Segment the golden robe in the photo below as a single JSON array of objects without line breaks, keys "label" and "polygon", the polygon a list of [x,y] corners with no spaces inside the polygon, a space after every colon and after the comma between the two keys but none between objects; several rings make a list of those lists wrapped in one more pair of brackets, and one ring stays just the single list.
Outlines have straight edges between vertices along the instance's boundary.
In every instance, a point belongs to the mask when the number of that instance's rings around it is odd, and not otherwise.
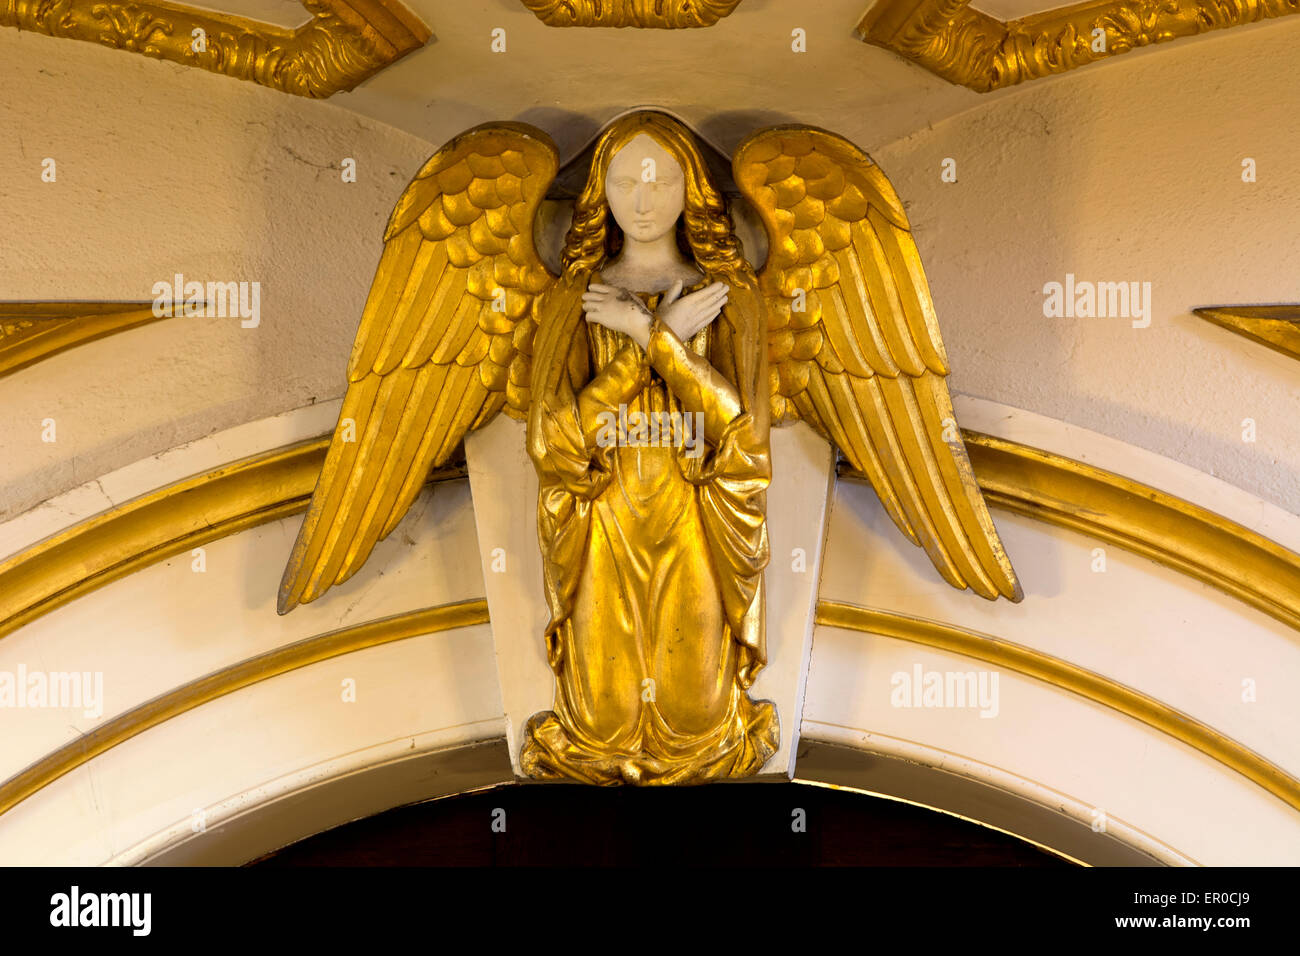
[{"label": "golden robe", "polygon": [[[529,449],[539,474],[539,531],[551,617],[546,636],[549,663],[557,676],[554,710],[533,716],[526,727],[520,765],[532,777],[575,779],[596,784],[675,784],[754,774],[776,749],[780,729],[772,703],[752,701],[746,691],[765,662],[763,572],[769,558],[764,506],[770,474],[765,394],[756,394],[753,366],[736,360],[738,349],[753,349],[754,313],[731,306],[687,345],[656,320],[646,350],[624,335],[584,321],[573,330],[589,376],[576,392],[566,375],[550,393],[534,394],[529,426]],[[685,443],[636,444],[646,435],[611,436],[622,405],[625,419],[639,412],[703,412],[704,433],[694,451]],[[735,367],[751,367],[747,386],[737,388]],[[641,296],[653,312],[660,296]]]}]

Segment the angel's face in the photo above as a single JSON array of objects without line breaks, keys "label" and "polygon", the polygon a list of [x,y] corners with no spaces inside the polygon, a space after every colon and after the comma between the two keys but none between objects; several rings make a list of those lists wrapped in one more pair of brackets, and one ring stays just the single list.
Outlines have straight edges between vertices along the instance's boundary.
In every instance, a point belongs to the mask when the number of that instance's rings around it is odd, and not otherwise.
[{"label": "angel's face", "polygon": [[623,146],[612,158],[605,180],[606,197],[613,216],[628,238],[638,242],[652,242],[671,232],[684,209],[685,188],[683,171],[676,159],[647,134],[640,134]]}]

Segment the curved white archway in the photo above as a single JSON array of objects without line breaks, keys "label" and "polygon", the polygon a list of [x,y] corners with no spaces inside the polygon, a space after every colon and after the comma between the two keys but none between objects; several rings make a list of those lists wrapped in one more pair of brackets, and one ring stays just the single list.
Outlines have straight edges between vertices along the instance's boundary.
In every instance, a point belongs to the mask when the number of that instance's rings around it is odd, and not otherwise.
[{"label": "curved white archway", "polygon": [[[383,642],[288,670],[194,706],[73,767],[0,815],[0,858],[16,863],[242,862],[324,828],[393,806],[510,780],[491,627],[480,624]],[[1293,863],[1300,860],[1300,814],[1277,797],[1185,742],[1061,687],[1000,670],[996,718],[969,707],[893,707],[894,674],[990,670],[982,662],[893,637],[821,626],[815,631],[796,778],[901,798],[993,825],[1087,863]],[[1076,533],[1000,512],[995,516],[1026,587],[1023,605],[990,604],[938,581],[921,553],[898,538],[867,487],[840,481],[832,507],[820,597],[986,633],[1075,665],[1186,713],[1294,775],[1300,767],[1295,702],[1279,691],[1300,679],[1297,635],[1278,621],[1153,562],[1107,547],[1104,572],[1095,570],[1095,543]],[[25,733],[0,740],[0,774],[9,777],[124,713],[264,654],[416,609],[483,597],[476,531],[466,480],[427,488],[412,516],[352,581],[285,619],[274,615],[274,592],[298,519],[285,517],[207,544],[200,572],[187,554],[156,563],[43,615],[0,641],[0,670],[36,661],[47,670],[94,668],[106,675],[102,716],[47,709],[24,713]],[[152,486],[323,432],[337,410],[318,405],[225,432],[109,476],[0,526],[0,550],[11,553]],[[1287,543],[1300,542],[1298,521],[1229,486],[1143,451],[1013,409],[959,401],[963,423],[1140,477]],[[1245,677],[1258,683],[1255,701],[1241,699]]]}]

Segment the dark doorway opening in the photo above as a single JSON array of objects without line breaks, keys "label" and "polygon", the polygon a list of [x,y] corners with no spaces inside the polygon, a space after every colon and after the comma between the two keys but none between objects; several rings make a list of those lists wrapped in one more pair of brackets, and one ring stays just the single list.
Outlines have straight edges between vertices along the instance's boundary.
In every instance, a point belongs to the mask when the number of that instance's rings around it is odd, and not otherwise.
[{"label": "dark doorway opening", "polygon": [[584,866],[710,866],[980,866],[1069,867],[1068,861],[1005,833],[925,808],[850,791],[800,784],[759,784],[751,783],[679,788],[604,788],[562,785],[509,785],[400,808],[329,830],[253,862],[262,866]]}]

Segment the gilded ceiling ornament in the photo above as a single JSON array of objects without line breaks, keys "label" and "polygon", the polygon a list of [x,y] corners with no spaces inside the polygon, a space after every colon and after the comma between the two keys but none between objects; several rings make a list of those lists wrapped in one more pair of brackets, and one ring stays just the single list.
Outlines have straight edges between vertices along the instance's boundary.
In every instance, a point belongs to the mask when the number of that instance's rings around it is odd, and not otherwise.
[{"label": "gilded ceiling ornament", "polygon": [[523,4],[548,26],[667,28],[709,27],[733,11],[741,0],[522,0]]},{"label": "gilded ceiling ornament", "polygon": [[1221,327],[1234,332],[1293,358],[1300,358],[1300,304],[1282,305],[1205,307],[1194,310],[1195,314]]},{"label": "gilded ceiling ornament", "polygon": [[0,377],[28,366],[67,349],[96,339],[158,320],[151,302],[0,302]]},{"label": "gilded ceiling ornament", "polygon": [[340,421],[280,586],[281,614],[348,579],[405,514],[433,469],[449,460],[466,434],[502,412],[526,422],[527,449],[539,478],[537,520],[550,620],[543,637],[556,682],[555,707],[529,720],[519,763],[531,776],[610,784],[692,783],[755,774],[778,745],[780,724],[771,702],[752,700],[746,692],[765,663],[764,571],[769,559],[766,513],[770,425],[802,420],[831,442],[872,483],[893,520],[953,586],[1019,601],[1022,593],[975,481],[946,390],[947,362],[925,276],[903,207],[888,180],[864,153],[836,134],[801,126],[767,128],[745,139],[732,158],[735,183],[767,227],[770,255],[758,274],[743,257],[727,206],[690,131],[666,114],[642,110],[617,119],[598,138],[555,276],[534,248],[534,216],[558,170],[557,150],[544,132],[518,122],[483,125],[454,138],[422,168],[396,205],[351,357]]},{"label": "gilded ceiling ornament", "polygon": [[901,54],[949,81],[982,93],[1058,73],[1143,46],[1300,12],[1300,0],[1106,0],[1071,5],[1005,22],[970,8],[970,0],[878,0],[858,25],[858,35],[865,41]]},{"label": "gilded ceiling ornament", "polygon": [[297,95],[322,98],[353,87],[429,41],[430,30],[398,0],[302,0],[311,20],[293,30],[240,17],[158,0],[140,3],[108,2],[101,0],[8,0],[0,6],[0,25],[66,38],[89,41],[234,77]]}]

